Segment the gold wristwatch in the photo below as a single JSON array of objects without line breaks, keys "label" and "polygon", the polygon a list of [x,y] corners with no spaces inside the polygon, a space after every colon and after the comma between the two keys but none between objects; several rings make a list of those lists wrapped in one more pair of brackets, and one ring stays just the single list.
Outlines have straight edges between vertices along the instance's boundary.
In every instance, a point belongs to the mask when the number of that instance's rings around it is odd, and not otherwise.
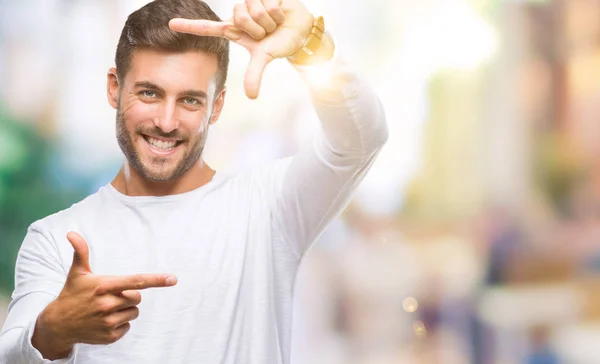
[{"label": "gold wristwatch", "polygon": [[[333,42],[325,32],[325,24],[323,16],[319,16],[314,20],[312,28],[303,45],[296,53],[288,57],[288,60],[292,63],[298,65],[307,65],[318,64],[329,60],[333,57],[334,51]],[[329,38],[328,41],[324,41],[325,37]]]}]

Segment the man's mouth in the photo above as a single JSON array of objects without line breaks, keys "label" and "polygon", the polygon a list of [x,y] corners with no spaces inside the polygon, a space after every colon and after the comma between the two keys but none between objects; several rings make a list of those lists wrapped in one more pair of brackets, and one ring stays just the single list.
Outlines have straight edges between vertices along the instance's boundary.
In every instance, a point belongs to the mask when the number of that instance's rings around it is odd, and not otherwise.
[{"label": "man's mouth", "polygon": [[143,135],[144,140],[146,141],[152,150],[160,154],[167,154],[171,152],[179,145],[184,141],[178,140],[174,140],[160,139],[148,136],[147,135]]}]

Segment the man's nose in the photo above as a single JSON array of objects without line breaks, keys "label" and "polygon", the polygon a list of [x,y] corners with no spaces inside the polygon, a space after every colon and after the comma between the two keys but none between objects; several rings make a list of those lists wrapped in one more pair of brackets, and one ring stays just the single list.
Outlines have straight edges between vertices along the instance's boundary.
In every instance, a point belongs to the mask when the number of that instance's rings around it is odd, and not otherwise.
[{"label": "man's nose", "polygon": [[178,128],[179,124],[176,105],[176,101],[166,101],[160,106],[160,111],[158,117],[155,121],[155,126],[161,129],[164,133],[168,133]]}]

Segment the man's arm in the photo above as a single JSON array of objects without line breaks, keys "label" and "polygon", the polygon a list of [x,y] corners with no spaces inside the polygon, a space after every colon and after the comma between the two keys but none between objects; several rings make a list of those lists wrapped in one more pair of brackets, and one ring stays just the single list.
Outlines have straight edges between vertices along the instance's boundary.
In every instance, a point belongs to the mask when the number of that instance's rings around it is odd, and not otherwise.
[{"label": "man's arm", "polygon": [[[306,145],[294,156],[286,167],[277,186],[274,233],[290,245],[296,255],[301,256],[324,229],[343,209],[347,205],[352,193],[363,179],[388,137],[388,130],[382,105],[371,87],[340,59],[334,59],[326,64],[298,68],[310,91],[315,108],[321,124],[311,142]],[[329,77],[326,83],[320,78],[317,86],[312,73],[316,73],[321,77]]]},{"label": "man's arm", "polygon": [[31,227],[18,255],[15,280],[16,286],[5,327],[0,334],[0,363],[5,364],[70,363],[76,355],[78,343],[101,345],[111,344],[121,339],[130,329],[129,322],[135,320],[139,314],[138,306],[141,301],[140,290],[156,287],[168,287],[177,284],[176,276],[161,274],[140,274],[122,277],[100,276],[92,273],[89,260],[89,249],[86,241],[78,234],[74,232],[68,233],[66,238],[74,249],[73,261],[68,270],[63,265],[53,239],[43,233],[41,229]]},{"label": "man's arm", "polygon": [[[342,210],[357,185],[363,178],[381,147],[387,139],[388,132],[381,104],[372,90],[341,62],[335,60],[329,64],[331,80],[322,88],[314,87],[306,77],[322,127],[312,144],[303,149],[271,177],[266,178],[271,182],[275,179],[274,233],[276,237],[291,245],[297,255],[301,256],[330,220]],[[218,22],[205,20],[183,19],[171,19],[170,26],[173,30],[197,35],[223,37],[247,49],[252,57],[243,82],[246,93],[251,99],[258,96],[262,75],[266,66],[275,58],[285,58],[309,65],[313,51],[330,50],[332,44],[327,36],[323,38],[324,25],[313,17],[300,0],[251,0],[236,6],[232,19]],[[298,69],[305,77],[313,66]],[[328,67],[324,64],[317,67]]]},{"label": "man's arm", "polygon": [[0,335],[0,363],[9,364],[68,363],[71,356],[63,360],[51,361],[43,359],[42,354],[32,345],[32,339],[35,329],[38,316],[58,295],[63,287],[67,275],[62,266],[56,246],[34,224],[29,229],[18,255],[15,276],[15,288],[9,310],[7,319]]}]

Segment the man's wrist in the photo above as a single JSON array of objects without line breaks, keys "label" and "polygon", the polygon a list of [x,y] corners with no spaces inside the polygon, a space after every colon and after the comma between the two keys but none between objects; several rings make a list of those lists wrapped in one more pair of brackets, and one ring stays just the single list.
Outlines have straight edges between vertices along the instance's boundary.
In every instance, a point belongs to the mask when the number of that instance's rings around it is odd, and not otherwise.
[{"label": "man's wrist", "polygon": [[66,358],[69,356],[74,346],[61,337],[52,327],[51,321],[49,319],[48,307],[38,317],[35,324],[31,342],[32,346],[39,351],[44,359],[55,360]]},{"label": "man's wrist", "polygon": [[301,49],[292,55],[288,57],[288,61],[293,64],[302,66],[309,65],[315,65],[325,63],[333,58],[335,51],[335,46],[333,40],[327,31],[326,33],[324,20],[321,16],[314,20],[313,25]]}]

